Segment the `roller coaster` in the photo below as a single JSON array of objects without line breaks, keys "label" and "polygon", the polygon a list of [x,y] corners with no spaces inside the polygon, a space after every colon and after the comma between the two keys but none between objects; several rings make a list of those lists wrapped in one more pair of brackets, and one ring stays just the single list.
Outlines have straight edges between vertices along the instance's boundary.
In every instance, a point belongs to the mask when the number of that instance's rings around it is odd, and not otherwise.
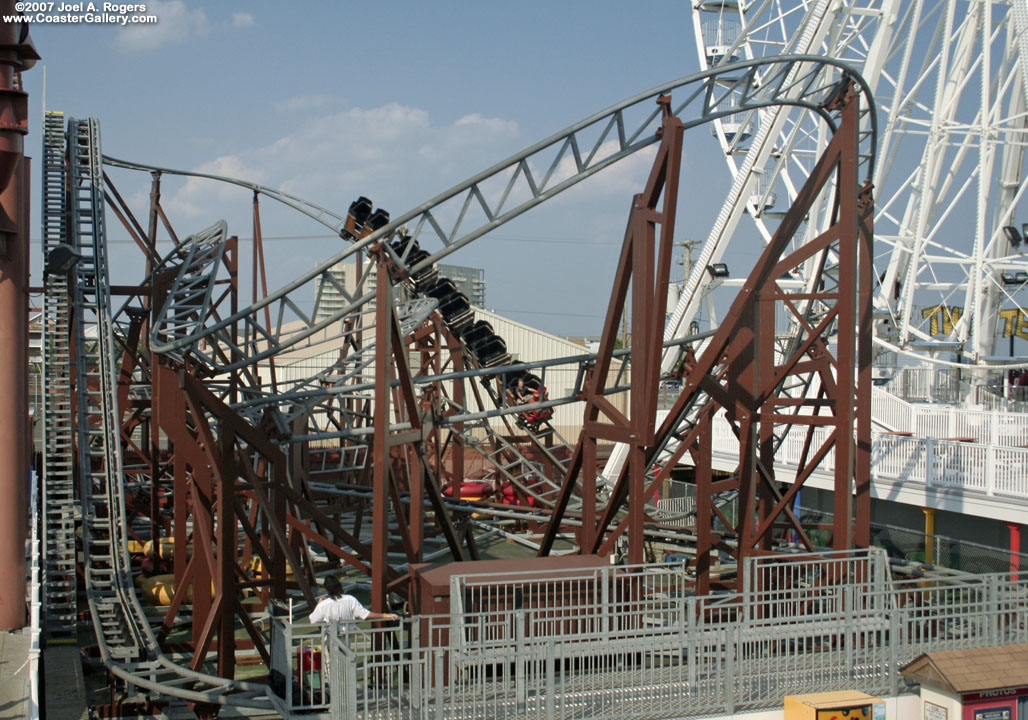
[{"label": "roller coaster", "polygon": [[[831,456],[835,484],[832,544],[836,550],[869,545],[871,361],[880,352],[983,372],[1019,363],[993,357],[994,334],[980,331],[999,304],[1025,289],[1014,212],[1024,192],[1026,3],[901,3],[895,0],[803,4],[698,0],[691,5],[701,71],[639,94],[556,133],[398,216],[361,197],[339,213],[288,193],[243,180],[116,159],[102,154],[99,122],[46,113],[43,132],[44,420],[42,506],[45,633],[50,643],[77,641],[79,610],[87,603],[99,658],[120,691],[187,701],[201,717],[225,705],[290,716],[274,682],[237,680],[240,657],[273,665],[267,615],[280,602],[313,603],[319,575],[338,572],[370,594],[372,610],[424,611],[416,573],[427,563],[476,561],[484,538],[503,535],[546,557],[562,543],[585,555],[618,556],[636,568],[654,547],[690,558],[689,591],[698,595],[744,586],[744,561],[773,552],[784,533],[808,552],[817,544],[791,508],[804,481]],[[523,363],[437,266],[451,254],[621,160],[647,149],[656,153],[645,187],[634,197],[598,351]],[[732,187],[676,302],[667,305],[684,131],[709,126],[726,162]],[[160,200],[167,176],[230,184],[252,195],[253,258],[249,266],[223,220],[181,239]],[[267,287],[260,212],[269,200],[329,229],[346,243],[341,251],[273,293]],[[113,217],[136,244],[147,268],[136,284],[112,283],[107,235]],[[710,270],[726,257],[747,215],[764,247],[751,272],[728,282]],[[696,502],[685,512],[659,508],[655,496],[677,466],[689,465]],[[711,467],[714,416],[727,420],[739,443],[738,469],[725,475]],[[150,201],[144,215],[132,209],[110,175],[150,177]],[[942,231],[973,194],[970,250],[959,249]],[[957,298],[968,311],[940,335],[919,306],[948,308]],[[699,310],[719,283],[737,290],[719,323]],[[777,449],[797,437],[802,450],[794,474],[774,465]],[[583,419],[577,437],[561,436],[552,414],[569,406]],[[626,312],[631,319],[632,349],[616,349],[617,324]],[[674,380],[675,395],[658,416],[658,385]],[[548,377],[570,366],[576,379],[562,391]],[[907,175],[895,170],[914,154],[923,160]],[[251,271],[252,298],[241,297],[243,271]],[[355,283],[340,282],[342,264],[355,266]],[[156,609],[140,597],[165,593]]]},{"label": "roller coaster", "polygon": [[[268,683],[236,680],[236,653],[247,648],[269,664],[269,640],[261,625],[270,604],[291,597],[313,604],[318,574],[340,568],[370,587],[372,609],[420,608],[412,571],[420,562],[476,560],[482,533],[517,535],[545,556],[562,537],[586,553],[610,554],[624,545],[629,562],[642,562],[648,542],[696,554],[696,592],[709,592],[718,551],[741,559],[772,548],[772,527],[787,527],[814,549],[774,476],[773,453],[791,427],[835,426],[837,432],[803,461],[794,488],[834,446],[841,507],[858,510],[837,513],[836,546],[868,545],[868,419],[847,400],[870,392],[870,190],[878,123],[870,90],[844,63],[811,54],[722,64],[634,96],[547,138],[394,219],[363,197],[338,214],[286,193],[240,180],[127,162],[102,155],[99,122],[47,113],[44,131],[43,213],[45,277],[44,539],[46,632],[53,642],[76,635],[76,536],[81,548],[81,579],[102,663],[125,687],[196,703],[198,714],[223,704],[289,714]],[[618,161],[655,144],[658,152],[646,188],[635,200],[599,352],[530,363],[513,361],[503,341],[436,267],[445,257]],[[782,106],[795,107],[821,122],[831,140],[719,329],[665,341],[662,335],[684,129],[742,113]],[[161,178],[174,174],[232,183],[253,192],[254,301],[240,308],[238,242],[222,221],[180,240],[160,203]],[[258,276],[264,277],[260,224],[261,200],[277,200],[349,241],[344,250],[279,290],[257,298]],[[106,218],[117,217],[144,254],[148,272],[138,286],[110,283]],[[687,451],[695,463],[698,507],[689,514],[658,513],[653,494]],[[724,408],[742,439],[739,472],[727,479],[710,471],[710,422]],[[151,204],[141,223],[103,168],[151,174]],[[167,603],[157,620],[143,608],[136,582],[142,560],[151,569],[168,568]],[[670,353],[683,389],[660,428],[655,423],[661,357]],[[809,243],[792,243],[812,202],[830,205],[828,227]],[[565,440],[550,422],[554,408],[574,403],[583,409],[582,435]],[[307,377],[287,379],[283,370],[298,353],[331,357],[327,367]],[[599,472],[599,445],[614,441],[628,444],[627,460],[609,477]],[[778,302],[794,317],[792,339],[782,348],[766,311]],[[576,365],[575,387],[557,396],[545,386],[548,368]],[[629,293],[632,299],[632,351],[614,349],[614,336]],[[473,499],[461,491],[472,455],[488,469]],[[346,260],[358,263],[356,286],[344,288],[331,271]],[[718,500],[739,497],[751,522],[726,518]],[[322,295],[328,285],[344,297],[343,307],[325,312]],[[160,230],[175,246],[162,258],[156,250]],[[814,282],[778,282],[803,277],[814,263]]]}]

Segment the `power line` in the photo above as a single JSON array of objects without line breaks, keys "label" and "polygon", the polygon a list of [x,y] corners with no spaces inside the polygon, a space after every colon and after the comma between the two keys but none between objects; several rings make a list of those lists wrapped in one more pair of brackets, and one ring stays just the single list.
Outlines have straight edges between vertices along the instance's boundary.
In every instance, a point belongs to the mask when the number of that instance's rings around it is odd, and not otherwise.
[{"label": "power line", "polygon": [[[609,246],[620,244],[612,241],[600,241],[551,237],[538,237],[499,235],[488,235],[493,241],[508,242],[571,245]],[[263,241],[314,240],[337,240],[340,236],[333,234],[316,234],[312,235],[291,235],[263,236]],[[134,240],[129,238],[108,239],[108,244],[135,244]],[[241,242],[252,242],[254,238],[241,236],[237,238]],[[42,242],[42,238],[31,238],[30,241],[37,244]],[[161,239],[157,243],[170,243],[169,239]]]},{"label": "power line", "polygon": [[500,309],[491,311],[500,314],[527,314],[566,317],[601,318],[605,316],[593,314],[560,313],[556,312],[550,312],[531,310],[507,310]]}]

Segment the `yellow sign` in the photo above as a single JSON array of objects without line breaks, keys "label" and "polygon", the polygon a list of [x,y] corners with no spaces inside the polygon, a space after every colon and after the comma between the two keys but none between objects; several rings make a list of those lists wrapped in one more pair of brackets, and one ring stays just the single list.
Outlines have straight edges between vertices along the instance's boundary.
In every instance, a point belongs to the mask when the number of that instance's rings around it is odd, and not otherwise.
[{"label": "yellow sign", "polygon": [[[963,313],[963,307],[939,305],[922,309],[922,315],[924,319],[930,319],[929,334],[933,336],[941,334],[946,335],[951,333],[956,323],[958,323]],[[1022,339],[1028,340],[1028,310],[1021,308],[1011,308],[998,311],[998,319],[1003,321],[1001,336],[1007,338],[1015,335]]]}]

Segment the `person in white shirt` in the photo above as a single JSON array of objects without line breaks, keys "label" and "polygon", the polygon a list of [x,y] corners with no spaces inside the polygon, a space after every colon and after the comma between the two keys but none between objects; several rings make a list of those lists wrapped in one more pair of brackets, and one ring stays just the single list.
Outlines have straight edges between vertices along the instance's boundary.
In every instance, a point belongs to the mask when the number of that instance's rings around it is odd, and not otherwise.
[{"label": "person in white shirt", "polygon": [[325,578],[324,586],[328,595],[320,600],[314,610],[309,617],[311,623],[326,624],[335,621],[346,624],[345,629],[352,632],[356,629],[355,620],[375,619],[397,620],[398,615],[390,613],[378,613],[369,611],[352,595],[344,594],[342,586],[337,576],[331,575]]}]

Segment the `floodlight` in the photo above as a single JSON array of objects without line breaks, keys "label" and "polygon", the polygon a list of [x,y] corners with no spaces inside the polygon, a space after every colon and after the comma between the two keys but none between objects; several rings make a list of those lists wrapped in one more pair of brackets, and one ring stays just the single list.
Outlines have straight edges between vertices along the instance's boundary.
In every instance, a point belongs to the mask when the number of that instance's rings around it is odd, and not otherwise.
[{"label": "floodlight", "polygon": [[79,253],[70,245],[66,243],[60,243],[49,252],[44,268],[44,275],[55,274],[67,274],[84,257]]},{"label": "floodlight", "polygon": [[1004,226],[1003,231],[1007,238],[1009,243],[1014,250],[1022,243],[1022,234],[1013,226]]},{"label": "floodlight", "polygon": [[715,263],[707,266],[707,270],[711,277],[716,279],[720,279],[729,277],[729,270],[727,264],[723,263]]}]

